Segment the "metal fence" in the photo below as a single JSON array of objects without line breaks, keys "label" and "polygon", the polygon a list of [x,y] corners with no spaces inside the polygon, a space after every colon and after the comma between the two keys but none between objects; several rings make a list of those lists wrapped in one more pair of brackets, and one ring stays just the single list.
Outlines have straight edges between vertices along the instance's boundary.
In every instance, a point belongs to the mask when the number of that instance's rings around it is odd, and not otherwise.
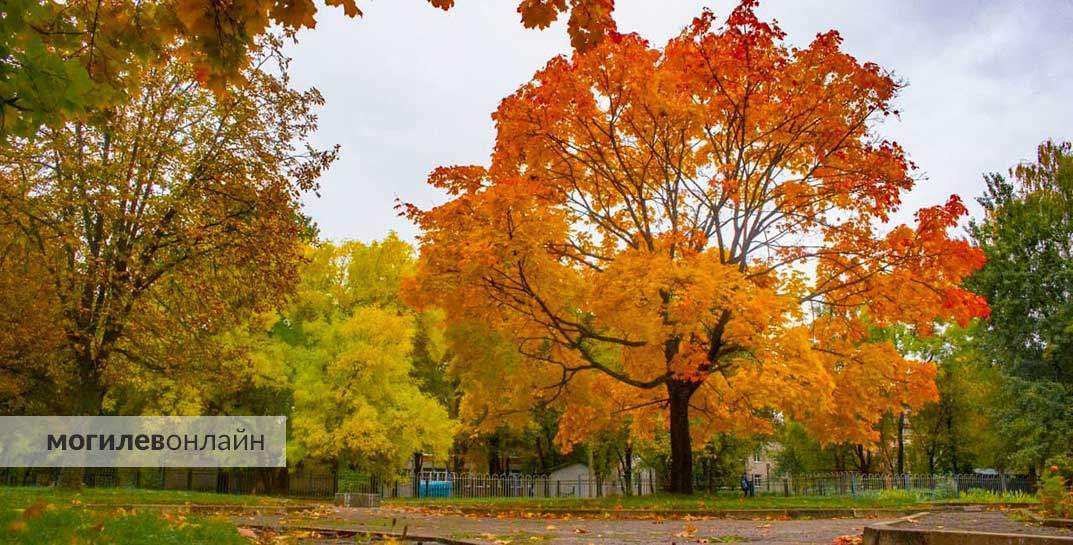
[{"label": "metal fence", "polygon": [[[345,470],[333,471],[302,468],[290,471],[256,469],[86,468],[83,474],[84,486],[194,491],[236,494],[260,494],[329,499],[337,493],[373,494],[383,498],[588,498],[612,496],[641,496],[663,491],[660,479],[650,471],[639,472],[629,478],[558,478],[548,475],[529,475],[514,473],[497,475],[432,471],[382,478]],[[1037,483],[1027,476],[971,474],[956,475],[868,474],[847,472],[786,475],[752,480],[749,492],[756,495],[811,496],[856,496],[896,490],[938,498],[958,497],[966,492],[982,490],[994,493],[1035,493]],[[0,486],[51,486],[59,481],[60,469],[0,468]],[[698,480],[695,485],[696,492],[741,494],[740,482],[736,479],[715,481]]]},{"label": "metal fence", "polygon": [[659,490],[659,482],[651,472],[640,472],[628,479],[619,478],[594,478],[580,477],[567,479],[557,478],[547,475],[531,475],[511,473],[497,475],[435,471],[425,471],[416,476],[403,475],[391,480],[372,478],[341,478],[338,492],[374,494],[390,498],[445,497],[464,498],[495,498],[518,497],[541,498],[574,497],[600,497],[616,495],[647,495]]},{"label": "metal fence", "polygon": [[[297,497],[322,498],[333,497],[336,491],[337,476],[334,472],[300,469],[291,472],[267,469],[249,468],[84,468],[82,478],[84,486],[92,488],[124,488],[158,490],[169,490],[242,494],[283,495]],[[59,481],[61,470],[54,468],[0,468],[0,486],[53,486]]]},{"label": "metal fence", "polygon": [[[755,478],[751,484],[751,492],[755,494],[770,494],[788,496],[853,496],[883,491],[898,490],[915,493],[922,493],[939,498],[956,497],[970,491],[984,491],[994,493],[1035,493],[1037,484],[1034,479],[1026,476],[999,474],[967,474],[945,475],[913,474],[870,474],[850,472],[787,475],[768,478]],[[724,490],[734,488],[740,491],[740,485],[735,483],[719,487]],[[708,490],[702,482],[696,489],[714,492],[719,490]]]}]

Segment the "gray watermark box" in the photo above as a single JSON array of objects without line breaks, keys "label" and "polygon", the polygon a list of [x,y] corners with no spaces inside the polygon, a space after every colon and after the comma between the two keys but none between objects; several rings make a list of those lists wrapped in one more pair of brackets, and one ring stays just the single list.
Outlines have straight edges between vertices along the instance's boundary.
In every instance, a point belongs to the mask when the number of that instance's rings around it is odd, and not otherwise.
[{"label": "gray watermark box", "polygon": [[196,417],[172,416],[0,416],[0,467],[286,467],[286,416],[212,416]]}]

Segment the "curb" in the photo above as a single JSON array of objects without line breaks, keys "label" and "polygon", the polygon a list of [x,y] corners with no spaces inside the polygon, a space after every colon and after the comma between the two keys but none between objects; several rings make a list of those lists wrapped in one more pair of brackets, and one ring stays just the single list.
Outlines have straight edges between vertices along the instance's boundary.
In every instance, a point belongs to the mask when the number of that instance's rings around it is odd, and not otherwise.
[{"label": "curb", "polygon": [[964,531],[936,529],[900,528],[895,526],[905,523],[913,523],[917,518],[925,516],[930,512],[921,512],[895,520],[877,523],[864,528],[862,545],[1038,545],[1060,545],[1073,544],[1073,537],[1050,536]]},{"label": "curb", "polygon": [[432,536],[413,535],[405,532],[400,533],[396,532],[348,529],[308,526],[290,526],[276,527],[258,524],[238,524],[237,527],[251,528],[266,531],[298,531],[315,532],[319,534],[327,534],[339,538],[348,538],[358,536],[381,538],[391,538],[397,540],[439,543],[445,545],[479,545],[478,543],[451,538]]}]

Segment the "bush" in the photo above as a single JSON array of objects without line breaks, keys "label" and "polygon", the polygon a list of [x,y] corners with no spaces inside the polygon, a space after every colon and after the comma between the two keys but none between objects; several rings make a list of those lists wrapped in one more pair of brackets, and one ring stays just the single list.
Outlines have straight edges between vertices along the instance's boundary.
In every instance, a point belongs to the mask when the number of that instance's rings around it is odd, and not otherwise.
[{"label": "bush", "polygon": [[958,487],[954,477],[948,476],[941,477],[938,477],[931,495],[935,499],[950,499],[958,497]]},{"label": "bush", "polygon": [[1052,466],[1040,480],[1038,494],[1042,512],[1046,515],[1065,518],[1073,518],[1073,497],[1067,489],[1066,483],[1057,466]]}]

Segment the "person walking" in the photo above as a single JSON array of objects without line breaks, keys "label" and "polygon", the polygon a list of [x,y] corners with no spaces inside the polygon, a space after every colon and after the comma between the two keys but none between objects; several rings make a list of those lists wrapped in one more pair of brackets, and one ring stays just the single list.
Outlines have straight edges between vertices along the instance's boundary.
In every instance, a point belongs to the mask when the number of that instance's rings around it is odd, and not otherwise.
[{"label": "person walking", "polygon": [[743,497],[749,497],[750,482],[749,478],[746,472],[743,472],[741,479],[740,486],[743,493]]}]

